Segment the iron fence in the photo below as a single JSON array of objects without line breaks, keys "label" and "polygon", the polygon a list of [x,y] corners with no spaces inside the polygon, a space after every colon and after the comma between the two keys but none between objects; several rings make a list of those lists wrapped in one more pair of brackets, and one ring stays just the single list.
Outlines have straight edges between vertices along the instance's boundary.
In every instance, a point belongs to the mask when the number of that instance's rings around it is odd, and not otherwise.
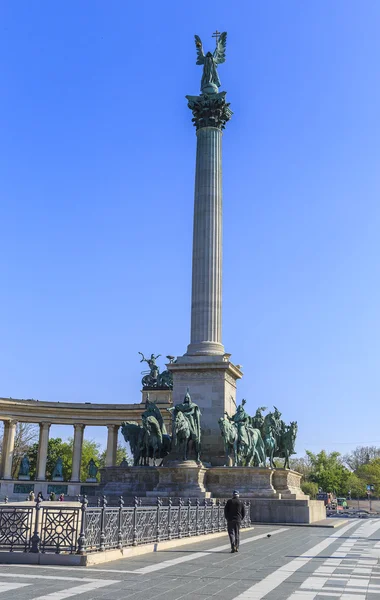
[{"label": "iron fence", "polygon": [[[168,540],[201,535],[227,530],[224,515],[225,501],[199,500],[193,501],[180,499],[175,506],[169,498],[166,505],[158,498],[155,506],[142,506],[136,497],[133,506],[125,506],[121,496],[118,507],[109,507],[104,496],[101,502],[101,506],[89,507],[85,495],[80,506],[68,506],[64,503],[60,506],[50,506],[37,502],[35,506],[17,506],[9,504],[0,508],[0,550],[29,552],[83,554]],[[250,504],[246,503],[246,515],[241,527],[250,527]]]}]

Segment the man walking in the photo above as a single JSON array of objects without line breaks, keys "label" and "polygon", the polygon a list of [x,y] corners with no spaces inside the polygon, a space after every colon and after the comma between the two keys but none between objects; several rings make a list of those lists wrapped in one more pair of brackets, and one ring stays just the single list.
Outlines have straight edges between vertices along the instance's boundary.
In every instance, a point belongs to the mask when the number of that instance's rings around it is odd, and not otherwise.
[{"label": "man walking", "polygon": [[244,504],[239,497],[239,492],[235,490],[232,498],[228,500],[225,506],[224,513],[227,523],[227,529],[231,545],[231,553],[239,552],[240,530],[240,525],[245,516],[245,508]]}]

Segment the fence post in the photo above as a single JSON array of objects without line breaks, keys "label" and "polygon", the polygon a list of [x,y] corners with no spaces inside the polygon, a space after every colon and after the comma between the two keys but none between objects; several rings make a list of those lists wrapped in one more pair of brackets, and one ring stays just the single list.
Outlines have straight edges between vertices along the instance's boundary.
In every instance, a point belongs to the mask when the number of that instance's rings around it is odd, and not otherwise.
[{"label": "fence post", "polygon": [[159,543],[160,541],[160,508],[162,504],[161,498],[157,497],[157,508],[156,527],[156,542]]},{"label": "fence post", "polygon": [[35,511],[35,522],[34,531],[33,535],[31,539],[31,548],[30,552],[35,553],[39,553],[40,551],[40,541],[41,541],[38,530],[39,522],[39,515],[41,507],[41,499],[42,498],[38,497],[36,502]]},{"label": "fence post", "polygon": [[190,522],[191,504],[191,500],[189,497],[188,501],[188,505],[187,520],[187,531],[188,537],[191,537],[191,529]]},{"label": "fence post", "polygon": [[138,503],[138,499],[135,495],[134,499],[134,503],[133,520],[133,540],[132,544],[133,546],[137,546],[138,545],[137,540],[137,511]]},{"label": "fence post", "polygon": [[101,505],[101,500],[100,496],[98,496],[97,501],[97,507],[100,507]]},{"label": "fence post", "polygon": [[196,536],[199,536],[200,532],[199,523],[199,507],[200,503],[198,497],[196,500]]},{"label": "fence post", "polygon": [[223,500],[223,504],[222,521],[223,524],[222,529],[223,531],[226,530],[226,521],[224,515],[224,511],[226,503],[226,500]]},{"label": "fence post", "polygon": [[183,500],[181,497],[179,500],[178,519],[178,538],[181,539],[182,537],[182,518],[181,514],[183,505]]},{"label": "fence post", "polygon": [[207,498],[204,498],[204,511],[203,528],[203,534],[206,534],[206,529],[207,529],[206,525],[207,511],[208,501],[207,503]]},{"label": "fence post", "polygon": [[251,501],[249,500],[247,504],[247,527],[250,527],[251,525],[250,509],[251,505]]},{"label": "fence post", "polygon": [[86,542],[85,533],[86,517],[86,513],[88,502],[87,497],[88,496],[84,495],[81,507],[81,525],[80,534],[78,540],[78,548],[77,553],[82,555],[86,553]]},{"label": "fence post", "polygon": [[122,550],[122,511],[124,506],[124,502],[122,494],[119,499],[119,514],[118,533],[118,548]]},{"label": "fence post", "polygon": [[169,496],[168,503],[168,539],[171,540],[172,538],[172,529],[171,522],[172,504],[172,500]]},{"label": "fence post", "polygon": [[214,501],[215,500],[211,499],[211,517],[210,515],[211,521],[211,531],[213,534],[215,530],[214,523]]},{"label": "fence post", "polygon": [[219,532],[221,531],[220,522],[220,499],[217,499],[217,531]]},{"label": "fence post", "polygon": [[105,551],[105,532],[104,527],[105,529],[105,513],[107,505],[107,500],[105,495],[104,494],[102,500],[101,521],[100,544],[100,551]]}]

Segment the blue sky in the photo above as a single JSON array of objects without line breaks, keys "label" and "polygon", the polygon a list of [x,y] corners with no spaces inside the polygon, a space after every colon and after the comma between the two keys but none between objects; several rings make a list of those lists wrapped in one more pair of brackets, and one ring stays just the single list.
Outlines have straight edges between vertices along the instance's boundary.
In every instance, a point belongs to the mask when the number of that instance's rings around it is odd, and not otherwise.
[{"label": "blue sky", "polygon": [[[198,93],[202,69],[195,65],[194,33],[201,35],[205,48],[214,46],[210,35],[216,29],[228,31],[227,61],[218,70],[234,114],[224,133],[224,286],[223,341],[234,362],[243,364],[244,378],[239,384],[238,399],[245,397],[252,412],[260,405],[280,407],[286,420],[299,420],[298,452],[336,449],[344,453],[359,444],[380,443],[379,422],[380,346],[379,177],[380,101],[380,4],[373,1],[270,2],[221,0],[217,3],[99,1],[35,2],[4,0],[0,6],[1,37],[0,154],[1,242],[0,396],[57,401],[140,402],[140,366],[138,352],[182,355],[189,341],[193,193],[196,137],[184,95]],[[106,431],[88,431],[85,436],[104,442]],[[56,427],[51,434],[71,435],[70,429]]]}]

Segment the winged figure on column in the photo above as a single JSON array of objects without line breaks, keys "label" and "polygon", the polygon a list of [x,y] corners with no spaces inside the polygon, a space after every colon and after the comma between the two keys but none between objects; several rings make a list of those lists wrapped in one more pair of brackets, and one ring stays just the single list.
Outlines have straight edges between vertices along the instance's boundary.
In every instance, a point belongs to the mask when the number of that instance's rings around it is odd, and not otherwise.
[{"label": "winged figure on column", "polygon": [[218,89],[221,85],[217,70],[217,65],[225,62],[225,56],[227,32],[220,33],[220,35],[213,53],[207,52],[205,56],[203,49],[202,42],[199,36],[195,34],[195,43],[197,51],[197,58],[196,65],[203,65],[203,73],[201,83],[201,92],[207,94],[218,93]]}]

